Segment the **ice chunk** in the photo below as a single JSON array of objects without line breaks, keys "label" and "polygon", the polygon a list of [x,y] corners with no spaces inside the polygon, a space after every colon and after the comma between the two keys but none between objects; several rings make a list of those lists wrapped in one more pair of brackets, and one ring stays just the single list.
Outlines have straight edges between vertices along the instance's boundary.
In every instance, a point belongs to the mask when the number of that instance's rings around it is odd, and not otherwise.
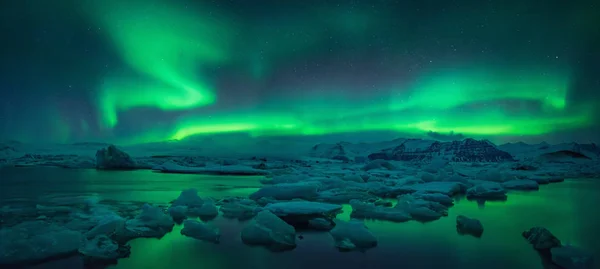
[{"label": "ice chunk", "polygon": [[230,218],[235,218],[241,220],[246,220],[251,218],[255,216],[260,209],[253,200],[247,200],[253,203],[245,203],[244,201],[232,200],[234,201],[229,201],[220,206],[219,210],[223,213],[223,217]]},{"label": "ice chunk", "polygon": [[291,183],[305,182],[309,179],[309,175],[299,174],[290,174],[288,175],[282,175],[276,176],[271,179],[267,180],[261,180],[261,183],[266,184],[272,184]]},{"label": "ice chunk", "polygon": [[438,177],[435,175],[429,172],[424,172],[422,173],[421,174],[421,178],[423,182],[429,182],[438,181]]},{"label": "ice chunk", "polygon": [[450,196],[460,193],[464,191],[464,185],[460,183],[456,182],[426,182],[428,183],[410,185],[406,186],[402,186],[401,189],[405,190],[408,193],[422,191],[420,192],[433,193],[439,193],[444,194]]},{"label": "ice chunk", "polygon": [[179,222],[180,222],[187,218],[188,211],[188,207],[187,206],[183,206],[179,205],[181,206],[171,206],[168,210],[169,215],[173,218],[174,221]]},{"label": "ice chunk", "polygon": [[335,245],[341,250],[366,249],[374,247],[377,245],[377,239],[367,228],[362,221],[356,220],[352,220],[348,222],[343,221],[339,220],[335,220],[335,227],[329,232],[335,241]]},{"label": "ice chunk", "polygon": [[537,190],[539,189],[539,185],[536,181],[524,179],[520,179],[518,180],[512,180],[502,183],[502,186],[507,189],[520,190]]},{"label": "ice chunk", "polygon": [[278,216],[303,215],[330,215],[334,214],[338,212],[342,209],[342,206],[335,204],[322,203],[318,202],[300,201],[293,201],[289,202],[283,202],[266,205],[265,209],[270,211]]},{"label": "ice chunk", "polygon": [[363,183],[365,182],[363,178],[359,175],[355,174],[350,174],[348,175],[344,175],[346,176],[342,177],[342,180],[352,182]]},{"label": "ice chunk", "polygon": [[172,230],[174,223],[171,217],[163,212],[161,208],[151,206],[147,204],[143,204],[142,211],[136,218],[126,221],[124,235],[127,239],[131,239],[141,237],[155,237],[160,238]]},{"label": "ice chunk", "polygon": [[218,210],[213,201],[209,199],[207,199],[202,206],[198,208],[198,207],[189,208],[188,210],[188,214],[193,216],[197,216],[204,220],[206,220],[214,218],[218,215]]},{"label": "ice chunk", "polygon": [[249,166],[241,165],[217,166],[197,167],[193,167],[183,166],[172,162],[168,162],[160,165],[155,166],[151,169],[164,173],[196,174],[228,175],[266,175],[270,174],[269,171],[264,170],[260,169],[256,169]]},{"label": "ice chunk", "polygon": [[503,182],[511,180],[515,179],[514,178],[514,177],[509,175],[509,174],[504,173],[498,168],[491,168],[493,169],[486,170],[479,173],[478,172],[477,178],[478,180],[496,182]]},{"label": "ice chunk", "polygon": [[351,215],[353,218],[368,219],[372,219],[387,220],[397,222],[403,222],[411,220],[412,218],[410,214],[402,209],[376,206],[374,204],[362,202],[357,200],[353,200],[349,202],[352,207],[352,211]]},{"label": "ice chunk", "polygon": [[289,224],[295,227],[311,227],[310,221],[317,218],[321,218],[326,220],[332,225],[332,220],[340,211],[341,213],[342,206],[335,204],[330,204],[317,202],[301,201],[294,201],[290,202],[281,202],[269,204],[263,209],[268,210],[285,221]]},{"label": "ice chunk", "polygon": [[178,198],[174,201],[173,200],[172,206],[187,206],[188,208],[193,207],[200,207],[204,204],[204,200],[198,196],[198,192],[197,189],[191,188],[192,189],[187,189],[182,191]]},{"label": "ice chunk", "polygon": [[64,228],[60,226],[42,221],[32,221],[30,222],[24,222],[10,228],[0,229],[0,265],[4,265],[30,263],[70,254],[75,254],[83,241],[83,237],[81,233]]},{"label": "ice chunk", "polygon": [[206,224],[200,222],[196,220],[186,220],[183,222],[184,228],[179,232],[183,235],[194,238],[200,240],[215,243],[219,243],[220,237],[220,233],[218,229],[210,226]]},{"label": "ice chunk", "polygon": [[117,234],[121,234],[124,232],[126,220],[118,215],[108,215],[101,220],[97,225],[85,234],[86,238],[91,239],[100,235],[111,236]]},{"label": "ice chunk", "polygon": [[278,184],[265,186],[249,196],[252,200],[257,200],[263,197],[271,197],[278,200],[289,200],[297,198],[302,199],[310,199],[316,197],[320,184],[316,182],[307,182],[305,183],[292,183]]},{"label": "ice chunk", "polygon": [[385,160],[379,159],[377,159],[370,162],[363,167],[362,170],[367,171],[378,169],[397,170],[396,166]]},{"label": "ice chunk", "polygon": [[495,182],[491,182],[482,182],[467,190],[467,198],[473,199],[494,200],[503,200],[507,198],[505,189],[503,188],[501,184]]},{"label": "ice chunk", "polygon": [[248,225],[242,230],[241,237],[243,242],[250,245],[261,245],[266,247],[273,251],[280,251],[292,249],[296,247],[295,236],[295,231],[294,227],[290,225],[269,211],[265,210],[258,213]]},{"label": "ice chunk", "polygon": [[410,214],[413,219],[421,221],[429,221],[436,220],[447,214],[447,207],[444,206],[436,202],[429,201],[421,199],[413,195],[403,195],[398,197],[398,202],[394,208],[395,209],[404,211]]},{"label": "ice chunk", "polygon": [[332,189],[324,191],[320,191],[317,198],[315,200],[323,202],[336,203],[342,204],[343,203],[347,203],[351,200],[360,200],[362,201],[376,199],[377,197],[369,192],[369,190],[365,188],[353,188],[349,187],[347,188],[342,188]]},{"label": "ice chunk", "polygon": [[316,218],[308,221],[308,227],[317,230],[322,230],[326,231],[330,230],[334,227],[334,223],[331,220],[323,218]]},{"label": "ice chunk", "polygon": [[100,262],[113,262],[120,258],[124,258],[130,256],[130,246],[128,245],[119,246],[117,243],[105,235],[100,235],[90,240],[86,239],[82,246],[79,248],[79,252],[86,257],[89,263]]},{"label": "ice chunk", "polygon": [[525,230],[522,234],[533,247],[537,250],[549,250],[549,249],[561,246],[560,240],[553,235],[548,229],[541,227],[534,227],[526,231]]},{"label": "ice chunk", "polygon": [[110,145],[106,148],[101,149],[96,152],[96,168],[98,169],[117,170],[136,169],[136,163],[130,155],[113,145]]},{"label": "ice chunk", "polygon": [[218,214],[218,210],[214,203],[211,199],[203,199],[198,196],[197,189],[189,189],[183,190],[177,199],[173,201],[171,206],[168,211],[175,221],[179,221],[183,220],[188,216],[197,217],[206,220],[216,217]]},{"label": "ice chunk", "polygon": [[453,200],[450,196],[440,193],[428,193],[423,191],[419,191],[412,194],[413,196],[423,200],[425,200],[439,203],[446,206],[450,206],[453,205]]},{"label": "ice chunk", "polygon": [[481,236],[483,232],[483,226],[479,220],[471,218],[462,215],[458,215],[456,219],[456,224],[457,232],[460,234],[468,234],[472,235],[476,237],[481,237]]}]

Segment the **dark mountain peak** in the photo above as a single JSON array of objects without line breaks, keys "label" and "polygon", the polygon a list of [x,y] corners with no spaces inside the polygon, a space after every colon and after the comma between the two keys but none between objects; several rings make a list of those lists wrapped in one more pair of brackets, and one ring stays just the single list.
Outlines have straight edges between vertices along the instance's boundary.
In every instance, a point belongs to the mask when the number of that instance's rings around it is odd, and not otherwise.
[{"label": "dark mountain peak", "polygon": [[428,162],[436,158],[442,158],[457,162],[491,162],[514,161],[513,157],[508,153],[497,148],[496,145],[487,140],[479,140],[468,138],[461,141],[442,142],[438,141],[431,141],[421,140],[418,144],[416,140],[408,140],[395,148],[391,151],[382,151],[371,154],[368,156],[370,160],[380,159],[404,161],[424,161]]}]

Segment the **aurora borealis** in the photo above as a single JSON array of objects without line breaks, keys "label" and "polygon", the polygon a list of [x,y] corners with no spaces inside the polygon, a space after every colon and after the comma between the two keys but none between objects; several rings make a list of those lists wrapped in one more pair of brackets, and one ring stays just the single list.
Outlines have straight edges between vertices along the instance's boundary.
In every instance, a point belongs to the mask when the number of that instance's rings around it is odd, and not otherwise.
[{"label": "aurora borealis", "polygon": [[400,135],[425,136],[430,132],[489,138],[496,141],[599,141],[600,93],[600,6],[594,1],[551,1],[542,5],[535,1],[389,1],[385,0],[321,1],[229,1],[95,0],[69,1],[54,4],[29,2],[2,4],[2,28],[12,37],[6,43],[0,77],[0,138],[48,142],[109,141],[119,143],[142,143],[184,138],[199,134],[246,133],[253,137],[327,135],[339,133],[396,132]]}]

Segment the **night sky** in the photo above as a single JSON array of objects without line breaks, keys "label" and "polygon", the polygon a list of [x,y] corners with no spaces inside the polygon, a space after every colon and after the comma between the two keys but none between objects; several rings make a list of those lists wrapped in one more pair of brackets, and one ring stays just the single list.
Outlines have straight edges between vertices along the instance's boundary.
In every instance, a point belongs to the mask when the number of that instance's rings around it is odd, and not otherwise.
[{"label": "night sky", "polygon": [[0,138],[31,142],[58,142],[104,141],[125,144],[181,139],[198,134],[244,133],[253,137],[314,136],[355,133],[357,138],[366,133],[394,133],[400,136],[429,137],[440,139],[462,137],[487,138],[499,143],[516,141],[537,142],[600,142],[600,3],[596,0],[522,0],[415,1],[359,0],[216,0],[212,1],[184,0],[116,0],[18,1],[0,2],[0,29],[2,33],[0,72]]}]

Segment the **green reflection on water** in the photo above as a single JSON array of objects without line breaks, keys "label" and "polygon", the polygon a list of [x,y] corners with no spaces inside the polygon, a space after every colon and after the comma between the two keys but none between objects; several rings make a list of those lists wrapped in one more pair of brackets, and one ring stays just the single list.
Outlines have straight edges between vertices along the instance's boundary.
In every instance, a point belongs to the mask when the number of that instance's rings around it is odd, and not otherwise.
[{"label": "green reflection on water", "polygon": [[217,199],[229,196],[246,196],[256,191],[261,185],[260,180],[263,176],[223,176],[213,175],[179,174],[158,173],[146,170],[128,171],[110,171],[82,170],[83,175],[87,180],[85,187],[87,192],[101,193],[104,199],[124,201],[142,201],[150,203],[165,203],[173,200],[178,197],[182,190],[192,188],[196,188],[202,197],[209,197]]},{"label": "green reflection on water", "polygon": [[[171,268],[192,268],[189,266],[194,266],[194,268],[219,268],[224,262],[226,258],[224,253],[212,252],[210,257],[202,257],[201,253],[196,253],[197,249],[194,245],[200,243],[193,239],[182,236],[179,231],[184,227],[177,225],[172,232],[166,235],[161,239],[137,239],[130,242],[132,249],[132,254],[130,258],[120,260],[118,265],[113,268],[125,268],[164,269],[166,264]],[[197,259],[197,263],[193,264],[189,264],[190,259],[181,257],[192,257]],[[174,257],[169,255],[174,253],[178,255]]]},{"label": "green reflection on water", "polygon": [[182,190],[192,188],[198,189],[204,197],[211,197],[217,199],[229,196],[245,196],[257,190],[261,185],[260,180],[263,176],[229,176],[158,173],[146,170],[124,171],[102,171],[91,169],[63,169],[48,167],[14,168],[0,168],[1,179],[0,183],[0,204],[3,200],[16,199],[36,199],[60,196],[76,196],[81,195],[98,197],[106,200],[129,201],[163,204],[176,199]]},{"label": "green reflection on water", "polygon": [[[600,223],[596,208],[600,201],[599,195],[600,183],[592,180],[570,180],[563,183],[542,186],[540,191],[532,192],[511,192],[507,202],[487,202],[483,207],[472,201],[460,200],[449,210],[449,216],[433,222],[425,223],[414,222],[396,223],[381,221],[366,221],[366,225],[379,239],[378,247],[368,251],[366,255],[407,244],[426,253],[435,249],[440,249],[454,253],[460,264],[458,268],[479,268],[483,264],[497,261],[511,268],[543,268],[537,254],[521,235],[522,231],[534,226],[544,226],[550,230],[565,243],[577,245],[592,251],[597,258],[600,253],[600,239],[595,232]],[[160,240],[152,239],[139,239],[132,241],[132,254],[130,258],[121,260],[116,268],[163,268],[167,265],[174,268],[235,268],[235,264],[231,262],[223,248],[183,237],[179,233],[180,227],[176,227],[174,231]],[[483,223],[485,230],[482,238],[458,235],[455,228],[456,215],[464,215],[478,219]],[[240,244],[239,231],[244,224],[239,224],[235,221],[217,219],[214,224],[229,234],[223,241],[235,241],[226,243],[232,245]],[[248,259],[275,257],[270,253],[244,247],[235,254]],[[348,221],[351,211],[350,206],[344,205],[342,214],[337,217]],[[198,253],[197,244],[202,244],[202,254]],[[345,256],[334,256],[332,262]],[[323,248],[332,248],[332,245],[324,245]]]}]

